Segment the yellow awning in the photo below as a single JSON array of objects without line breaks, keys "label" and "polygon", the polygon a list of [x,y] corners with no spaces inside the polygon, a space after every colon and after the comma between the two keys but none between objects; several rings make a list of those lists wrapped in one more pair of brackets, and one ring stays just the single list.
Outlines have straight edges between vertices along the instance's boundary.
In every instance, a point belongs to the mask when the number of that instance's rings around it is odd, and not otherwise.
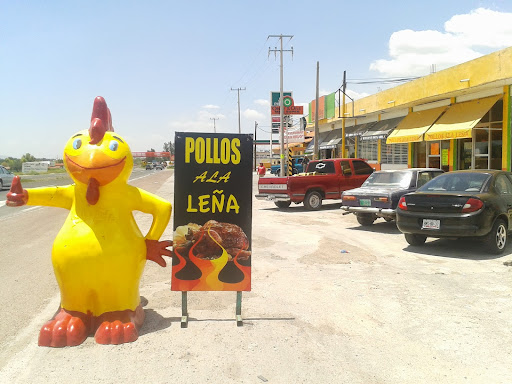
[{"label": "yellow awning", "polygon": [[415,142],[419,142],[423,140],[423,135],[445,110],[448,107],[444,106],[436,108],[410,113],[399,123],[397,127],[388,137],[386,143],[389,144]]},{"label": "yellow awning", "polygon": [[443,140],[465,138],[471,138],[473,129],[483,117],[502,96],[498,95],[490,97],[459,103],[451,106],[446,112],[425,134],[425,141]]}]

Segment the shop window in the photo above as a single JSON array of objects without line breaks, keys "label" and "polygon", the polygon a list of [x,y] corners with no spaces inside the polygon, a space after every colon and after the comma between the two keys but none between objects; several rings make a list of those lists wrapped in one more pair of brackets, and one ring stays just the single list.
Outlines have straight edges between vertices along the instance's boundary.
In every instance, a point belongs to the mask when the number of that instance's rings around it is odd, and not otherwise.
[{"label": "shop window", "polygon": [[457,169],[462,170],[471,169],[472,144],[472,138],[466,138],[458,140],[458,164]]},{"label": "shop window", "polygon": [[443,171],[447,172],[449,171],[450,151],[450,142],[447,140],[443,140],[442,142],[441,140],[440,159],[441,167],[440,167]]},{"label": "shop window", "polygon": [[431,142],[427,142],[427,167],[436,168],[440,168],[441,166],[440,146],[440,142],[438,141],[429,141]]},{"label": "shop window", "polygon": [[408,143],[390,144],[386,144],[383,142],[381,146],[381,162],[384,164],[407,164],[408,158]]},{"label": "shop window", "polygon": [[494,105],[483,117],[480,121],[479,123],[488,123],[501,122],[503,119],[503,101],[504,100],[500,99]]},{"label": "shop window", "polygon": [[369,161],[374,161],[374,162],[378,161],[378,141],[374,140],[363,140],[360,142],[359,149],[359,155],[358,157],[365,159]]},{"label": "shop window", "polygon": [[490,130],[491,142],[491,148],[490,169],[502,169],[502,130]]},{"label": "shop window", "polygon": [[502,149],[503,105],[503,100],[499,100],[494,105],[479,122],[473,130],[473,165],[475,169],[501,169],[502,165]]},{"label": "shop window", "polygon": [[424,142],[417,142],[415,143],[414,144],[414,163],[415,167],[423,168],[427,166],[426,163],[426,143]]},{"label": "shop window", "polygon": [[355,152],[355,137],[347,137],[345,141],[345,146],[348,158],[354,158],[356,157]]},{"label": "shop window", "polygon": [[474,169],[501,169],[502,153],[502,129],[476,128],[474,130]]}]

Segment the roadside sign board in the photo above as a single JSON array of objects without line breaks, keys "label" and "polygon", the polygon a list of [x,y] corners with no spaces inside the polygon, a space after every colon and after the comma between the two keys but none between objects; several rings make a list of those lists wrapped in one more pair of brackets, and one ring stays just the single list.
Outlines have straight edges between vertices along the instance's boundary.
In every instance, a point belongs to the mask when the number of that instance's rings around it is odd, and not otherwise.
[{"label": "roadside sign board", "polygon": [[[303,114],[303,106],[296,106],[292,105],[284,108],[284,114],[287,115],[299,114]],[[272,106],[271,109],[271,114],[274,115],[279,115],[280,113],[280,107],[278,106]]]},{"label": "roadside sign board", "polygon": [[[280,92],[271,92],[271,106],[279,106],[280,94]],[[283,97],[292,97],[292,92],[283,92]]]},{"label": "roadside sign board", "polygon": [[304,131],[288,131],[286,132],[285,141],[286,139],[289,143],[294,142],[304,142]]},{"label": "roadside sign board", "polygon": [[253,140],[251,135],[243,134],[218,134],[177,132],[175,138],[174,219],[172,291],[250,291],[251,287],[252,178]]}]

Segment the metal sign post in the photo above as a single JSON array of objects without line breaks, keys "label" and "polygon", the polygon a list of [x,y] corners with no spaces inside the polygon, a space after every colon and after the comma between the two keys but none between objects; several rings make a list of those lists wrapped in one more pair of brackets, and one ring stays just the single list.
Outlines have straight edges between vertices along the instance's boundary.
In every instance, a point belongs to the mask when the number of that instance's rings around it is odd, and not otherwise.
[{"label": "metal sign post", "polygon": [[241,313],[242,294],[242,291],[237,291],[236,308],[236,316],[237,326],[243,326],[243,323]]},{"label": "metal sign post", "polygon": [[188,317],[187,298],[187,291],[182,291],[182,311],[181,324],[181,328],[187,328],[188,324]]}]

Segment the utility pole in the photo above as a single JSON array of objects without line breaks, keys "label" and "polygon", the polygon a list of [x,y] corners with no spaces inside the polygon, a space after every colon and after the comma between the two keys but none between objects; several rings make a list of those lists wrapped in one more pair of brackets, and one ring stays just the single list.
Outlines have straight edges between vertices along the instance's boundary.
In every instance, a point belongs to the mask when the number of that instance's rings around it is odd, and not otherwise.
[{"label": "utility pole", "polygon": [[237,91],[238,95],[238,128],[239,128],[238,132],[239,134],[241,133],[241,129],[240,112],[240,91],[244,91],[246,90],[245,86],[244,88],[240,88],[240,87],[235,89],[231,88],[231,91]]},{"label": "utility pole", "polygon": [[[343,110],[342,123],[342,152],[341,157],[344,158],[345,156],[345,143],[346,145],[345,136],[345,125],[346,127],[345,120],[345,115],[346,107],[345,103],[346,87],[346,71],[344,71],[343,76],[343,86],[342,84],[343,90],[342,89],[343,95],[343,99],[342,103],[343,105],[342,112]],[[354,105],[354,102],[352,102],[352,105]]]},{"label": "utility pole", "polygon": [[279,102],[280,112],[280,175],[284,176],[285,171],[284,162],[285,157],[284,142],[284,128],[283,124],[284,116],[283,93],[283,52],[291,52],[293,58],[293,47],[289,50],[283,50],[283,38],[287,38],[292,39],[294,35],[279,35],[270,35],[267,37],[280,38],[280,49],[275,48],[273,50],[269,48],[269,56],[270,52],[274,52],[275,56],[279,50],[280,54],[280,98]]},{"label": "utility pole", "polygon": [[216,128],[215,121],[220,119],[218,118],[210,118],[210,120],[213,120],[214,124],[214,133],[216,133]]},{"label": "utility pole", "polygon": [[315,133],[314,142],[314,160],[318,160],[319,158],[319,132],[318,121],[319,99],[319,63],[317,60],[316,86],[315,111],[315,122],[314,129]]},{"label": "utility pole", "polygon": [[256,171],[257,167],[257,154],[256,150],[257,140],[257,130],[258,124],[255,120],[254,137],[254,168]]}]

